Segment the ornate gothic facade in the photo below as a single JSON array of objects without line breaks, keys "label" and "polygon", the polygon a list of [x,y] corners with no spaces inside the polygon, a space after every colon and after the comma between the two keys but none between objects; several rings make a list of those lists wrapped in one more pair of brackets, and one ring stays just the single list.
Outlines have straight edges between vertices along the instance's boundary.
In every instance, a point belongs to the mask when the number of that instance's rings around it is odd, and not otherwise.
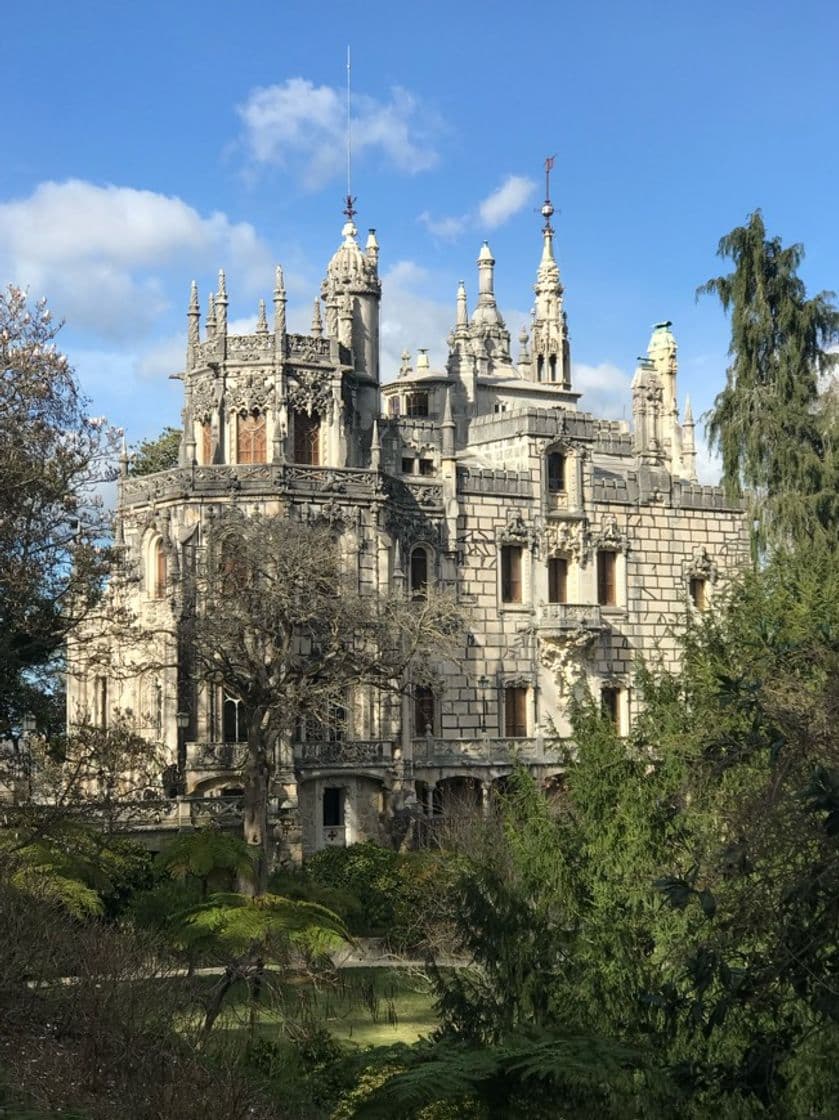
[{"label": "ornate gothic facade", "polygon": [[[742,515],[717,488],[697,484],[693,421],[688,403],[680,422],[677,398],[677,347],[668,322],[656,326],[632,384],[633,424],[596,418],[577,407],[561,281],[547,203],[532,322],[519,336],[516,358],[493,292],[494,259],[486,243],[478,255],[477,301],[471,313],[465,285],[458,289],[445,369],[433,370],[424,351],[396,371],[380,370],[378,244],[372,230],[363,249],[351,218],[327,270],[308,335],[288,334],[282,270],[277,267],[270,324],[262,302],[254,334],[229,334],[224,274],[210,299],[203,330],[195,285],[189,307],[180,466],[152,476],[120,479],[116,537],[125,557],[115,578],[145,626],[177,631],[180,577],[191,549],[202,548],[227,507],[328,521],[339,531],[361,586],[418,592],[431,581],[454,588],[468,615],[468,637],[461,663],[435,695],[422,688],[396,709],[348,698],[348,722],[325,739],[301,731],[287,747],[295,768],[273,786],[276,839],[293,853],[385,834],[395,812],[406,805],[430,817],[466,799],[481,804],[518,756],[548,781],[562,770],[558,736],[568,735],[567,702],[572,688],[587,684],[623,732],[634,714],[633,669],[637,658],[674,660],[679,627],[689,612],[705,609],[722,579],[745,559]],[[244,734],[236,703],[218,683],[196,682],[175,667],[116,680],[70,665],[69,719],[86,714],[104,722],[127,712],[144,735],[165,745],[171,760],[169,797],[149,801],[147,820],[161,829],[236,815]]]}]

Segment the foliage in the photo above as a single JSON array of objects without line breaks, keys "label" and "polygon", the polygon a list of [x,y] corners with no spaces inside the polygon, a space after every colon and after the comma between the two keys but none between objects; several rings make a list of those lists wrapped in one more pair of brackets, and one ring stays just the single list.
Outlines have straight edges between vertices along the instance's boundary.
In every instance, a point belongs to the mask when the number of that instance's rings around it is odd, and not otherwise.
[{"label": "foliage", "polygon": [[178,465],[181,434],[181,430],[167,425],[157,437],[144,440],[134,449],[130,463],[130,475],[135,476],[142,476],[173,468]]},{"label": "foliage", "polygon": [[826,415],[818,410],[819,378],[831,369],[837,358],[827,350],[839,335],[839,310],[831,303],[833,293],[825,292],[809,299],[797,272],[804,255],[802,245],[783,246],[779,238],[767,238],[761,211],[753,212],[743,227],[736,228],[720,240],[718,255],[734,262],[734,272],[709,280],[699,291],[718,295],[725,312],[731,312],[732,331],[727,385],[718,396],[709,419],[708,434],[722,454],[724,483],[732,495],[751,490],[758,498],[753,511],[763,523],[763,530],[782,540],[791,533],[801,539],[819,527],[834,533],[839,513],[835,495],[836,465],[833,459],[833,438],[825,429]]},{"label": "foliage", "polygon": [[293,758],[276,756],[282,741],[291,742],[296,721],[307,719],[310,733],[328,736],[341,721],[350,689],[365,686],[381,692],[404,690],[410,677],[414,682],[430,680],[442,658],[456,656],[462,615],[451,596],[436,593],[420,601],[362,594],[349,576],[333,533],[327,526],[306,524],[285,517],[239,516],[234,512],[221,520],[202,563],[195,565],[190,624],[190,655],[197,678],[223,682],[228,695],[240,701],[248,734],[248,751],[244,774],[244,834],[258,855],[255,891],[264,891],[271,859],[267,822],[269,781],[272,775],[291,773]]},{"label": "foliage", "polygon": [[24,715],[34,713],[42,730],[53,719],[52,708],[65,635],[86,615],[98,595],[108,558],[101,546],[108,536],[109,520],[98,493],[97,486],[113,475],[117,435],[102,418],[91,417],[67,358],[54,345],[59,326],[53,323],[44,300],[32,305],[23,291],[12,286],[0,292],[0,513],[0,742],[20,736]]},{"label": "foliage", "polygon": [[230,879],[252,880],[254,871],[252,850],[239,838],[230,836],[215,828],[206,828],[193,832],[181,834],[170,843],[160,855],[158,862],[161,869],[174,878],[182,881],[189,877],[193,877],[201,882],[202,896],[206,897],[212,883],[216,883],[220,887],[230,886]]},{"label": "foliage", "polygon": [[370,840],[343,848],[335,847],[324,848],[308,859],[305,868],[306,878],[321,885],[349,890],[359,900],[360,912],[352,915],[352,933],[368,936],[381,935],[392,926],[395,914],[395,898],[399,880],[400,854],[392,849],[385,848]]}]

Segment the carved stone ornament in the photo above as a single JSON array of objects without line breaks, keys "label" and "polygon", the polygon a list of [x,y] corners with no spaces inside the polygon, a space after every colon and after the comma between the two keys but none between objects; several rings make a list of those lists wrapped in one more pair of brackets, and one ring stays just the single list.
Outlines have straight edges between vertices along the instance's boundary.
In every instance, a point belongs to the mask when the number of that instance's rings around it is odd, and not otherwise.
[{"label": "carved stone ornament", "polygon": [[559,695],[567,695],[575,690],[585,679],[585,662],[588,651],[597,636],[595,632],[581,628],[547,638],[541,637],[539,643],[539,660],[554,676]]},{"label": "carved stone ornament", "polygon": [[542,548],[545,556],[568,555],[577,560],[581,560],[585,547],[585,541],[587,530],[586,522],[578,521],[552,521],[544,527],[541,537]]},{"label": "carved stone ornament", "polygon": [[308,361],[319,361],[329,358],[330,348],[328,338],[318,338],[302,335],[290,334],[288,338],[288,354],[290,358]]},{"label": "carved stone ornament", "polygon": [[707,579],[712,584],[716,582],[718,575],[718,568],[709,555],[707,549],[703,546],[697,546],[694,550],[692,557],[686,566],[686,577],[691,578]]},{"label": "carved stone ornament", "polygon": [[599,526],[592,530],[589,539],[589,546],[594,549],[610,549],[626,553],[629,548],[629,539],[626,533],[620,529],[617,518],[614,514],[604,514]]},{"label": "carved stone ornament", "polygon": [[328,375],[312,370],[300,370],[295,374],[296,382],[291,382],[287,394],[287,403],[293,408],[310,416],[315,412],[324,417],[331,417],[333,402],[332,390]]},{"label": "carved stone ornament", "polygon": [[395,539],[399,539],[406,551],[415,543],[426,542],[438,547],[441,537],[441,527],[428,519],[420,510],[396,505],[388,505],[386,515],[386,530]]},{"label": "carved stone ornament", "polygon": [[210,419],[214,411],[218,409],[221,397],[221,383],[217,378],[205,376],[199,379],[192,385],[190,397],[192,413],[195,420],[202,422]]},{"label": "carved stone ornament", "polygon": [[240,370],[238,374],[227,386],[227,405],[231,412],[242,414],[248,414],[255,411],[264,412],[273,399],[273,387],[270,377],[259,373],[246,373]]},{"label": "carved stone ornament", "polygon": [[505,525],[501,530],[499,535],[501,543],[515,544],[529,547],[532,542],[531,529],[518,511],[510,513]]}]

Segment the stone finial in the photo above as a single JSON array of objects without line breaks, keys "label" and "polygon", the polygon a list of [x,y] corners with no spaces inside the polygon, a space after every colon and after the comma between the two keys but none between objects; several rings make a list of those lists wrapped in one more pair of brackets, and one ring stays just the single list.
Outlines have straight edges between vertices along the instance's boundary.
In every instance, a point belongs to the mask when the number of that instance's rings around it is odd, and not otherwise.
[{"label": "stone finial", "polygon": [[411,355],[407,349],[401,353],[401,362],[399,370],[399,377],[405,377],[412,371],[411,360]]},{"label": "stone finial", "polygon": [[371,439],[371,469],[377,472],[380,468],[381,460],[381,444],[378,421],[378,417],[374,417],[373,421]]},{"label": "stone finial", "polygon": [[416,369],[418,374],[429,372],[430,366],[427,348],[419,348],[417,358]]},{"label": "stone finial", "polygon": [[313,315],[311,329],[311,335],[316,338],[321,338],[323,334],[323,327],[321,313],[320,299],[316,296],[313,306]]},{"label": "stone finial", "polygon": [[268,327],[266,313],[266,307],[264,299],[259,299],[256,332],[260,334],[268,334]]},{"label": "stone finial", "polygon": [[129,457],[126,438],[124,433],[123,433],[119,458],[119,474],[121,478],[126,478],[128,474]]},{"label": "stone finial", "polygon": [[286,294],[284,286],[284,279],[282,267],[278,264],[275,268],[275,282],[273,295],[274,313],[274,330],[276,338],[276,348],[281,351],[283,344],[283,339],[286,332]]},{"label": "stone finial", "polygon": [[695,427],[690,396],[688,395],[685,402],[685,406],[683,427],[688,428],[693,428]]},{"label": "stone finial", "polygon": [[191,350],[199,345],[200,341],[200,312],[197,285],[194,279],[191,284],[189,305],[187,314],[188,320],[188,344]]},{"label": "stone finial", "polygon": [[215,296],[211,291],[208,298],[208,306],[206,322],[206,331],[208,339],[214,337],[216,332],[216,313]]},{"label": "stone finial", "polygon": [[464,282],[461,280],[458,285],[456,305],[456,328],[467,328],[469,322],[466,290]]},{"label": "stone finial", "polygon": [[217,332],[226,336],[227,330],[227,316],[228,300],[224,270],[219,270],[218,283],[218,289],[215,302],[216,306],[216,320]]},{"label": "stone finial", "polygon": [[688,480],[692,482],[699,481],[696,467],[697,455],[695,439],[695,426],[690,398],[688,395],[685,402],[684,421],[682,425],[682,463],[683,471]]},{"label": "stone finial", "polygon": [[368,260],[377,268],[379,257],[379,245],[376,236],[376,232],[374,228],[369,229],[365,248]]}]

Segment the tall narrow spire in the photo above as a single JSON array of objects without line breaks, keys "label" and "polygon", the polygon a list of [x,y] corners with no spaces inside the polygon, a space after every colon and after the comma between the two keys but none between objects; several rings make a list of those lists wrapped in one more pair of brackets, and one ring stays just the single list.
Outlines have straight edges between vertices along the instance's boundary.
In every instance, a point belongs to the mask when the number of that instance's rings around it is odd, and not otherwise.
[{"label": "tall narrow spire", "polygon": [[197,285],[194,279],[191,284],[189,305],[187,314],[188,320],[188,345],[190,353],[190,362],[192,358],[195,349],[200,343],[200,312]]},{"label": "tall narrow spire", "polygon": [[468,317],[467,296],[464,282],[460,281],[458,285],[456,307],[456,328],[468,328],[469,319]]},{"label": "tall narrow spire", "polygon": [[216,296],[216,322],[218,334],[226,334],[227,330],[227,316],[228,300],[225,275],[224,270],[219,270],[218,281],[218,290]]},{"label": "tall narrow spire", "polygon": [[256,332],[260,334],[268,334],[268,327],[266,313],[265,299],[259,299]]},{"label": "tall narrow spire", "polygon": [[286,296],[282,267],[278,264],[275,269],[275,282],[273,295],[274,313],[274,328],[276,343],[276,350],[281,351],[283,344],[283,338],[286,332]]},{"label": "tall narrow spire", "polygon": [[208,297],[208,306],[206,322],[206,331],[208,339],[214,337],[216,332],[216,317],[215,296],[211,291]]}]

